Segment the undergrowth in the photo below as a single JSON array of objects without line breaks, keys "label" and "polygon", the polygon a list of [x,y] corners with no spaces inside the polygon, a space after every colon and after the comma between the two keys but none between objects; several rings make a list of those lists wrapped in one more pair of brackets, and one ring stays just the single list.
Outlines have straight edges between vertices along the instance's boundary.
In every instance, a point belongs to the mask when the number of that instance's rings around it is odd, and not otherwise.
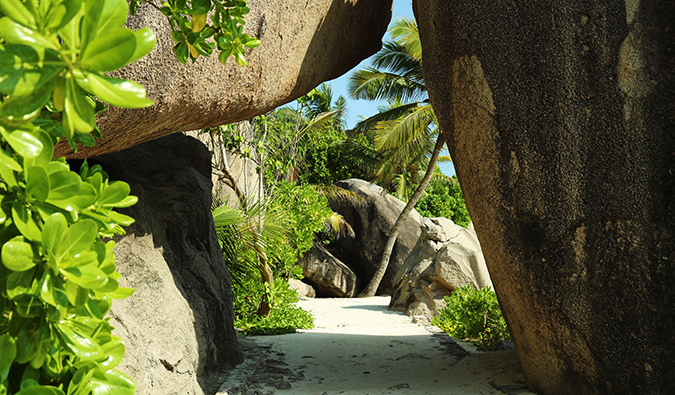
[{"label": "undergrowth", "polygon": [[432,323],[450,335],[457,338],[471,341],[475,345],[491,349],[502,340],[512,340],[499,306],[496,294],[489,286],[477,291],[470,284],[460,288],[456,288],[450,296],[445,296],[446,307],[439,311],[440,315],[433,319]]}]

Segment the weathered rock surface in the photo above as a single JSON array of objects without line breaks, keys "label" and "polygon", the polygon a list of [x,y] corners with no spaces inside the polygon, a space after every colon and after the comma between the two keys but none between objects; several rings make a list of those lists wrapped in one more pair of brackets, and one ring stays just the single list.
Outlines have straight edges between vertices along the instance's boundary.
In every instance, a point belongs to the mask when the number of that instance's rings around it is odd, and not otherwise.
[{"label": "weathered rock surface", "polygon": [[[219,63],[216,55],[184,65],[178,62],[171,50],[173,45],[168,20],[155,8],[141,2],[137,15],[129,18],[127,25],[133,29],[149,26],[157,35],[158,43],[149,55],[120,71],[116,76],[137,81],[146,88],[148,97],[157,102],[147,109],[133,110],[111,108],[100,117],[98,126],[103,130],[103,136],[94,148],[83,148],[71,157],[88,157],[121,150],[149,140],[173,133],[200,129],[248,119],[298,98],[322,82],[340,76],[380,49],[381,41],[391,16],[392,0],[318,0],[307,2],[291,0],[249,0],[247,5],[251,11],[246,17],[245,33],[260,38],[262,45],[246,54],[250,67],[238,67],[231,58],[224,67]],[[71,152],[66,143],[56,148],[59,156]]]},{"label": "weathered rock surface", "polygon": [[[330,252],[343,262],[349,265],[364,285],[368,283],[379,266],[381,256],[390,231],[405,206],[404,202],[388,194],[381,187],[359,179],[350,179],[337,182],[336,186],[343,188],[356,194],[363,199],[346,199],[330,201],[331,208],[342,216],[351,225],[355,232],[355,238],[349,238],[341,239],[329,245]],[[422,218],[414,209],[405,222],[394,246],[388,268],[376,294],[390,294],[393,290],[393,281],[398,270],[402,265],[419,238]]]},{"label": "weathered rock surface", "polygon": [[411,317],[425,316],[429,320],[438,314],[439,309],[445,307],[444,296],[450,295],[455,288],[471,284],[476,290],[492,285],[478,240],[469,230],[453,223],[449,218],[425,218],[421,230],[421,235],[416,245],[397,274],[394,283],[394,291],[389,305],[390,309],[404,312]]},{"label": "weathered rock surface", "polygon": [[362,283],[350,267],[343,263],[320,245],[315,242],[311,249],[305,253],[298,263],[303,270],[303,274],[306,281],[310,282],[316,291],[316,296],[321,297],[353,297],[357,295],[363,287]]},{"label": "weathered rock surface", "polygon": [[425,79],[432,103],[444,132],[485,257],[530,388],[541,394],[675,394],[675,296],[675,102],[675,2],[669,0],[641,1],[521,1],[517,2],[430,0],[414,2],[423,48]]},{"label": "weathered rock surface", "polygon": [[127,354],[119,367],[136,381],[138,395],[171,394],[213,394],[220,384],[221,374],[241,361],[242,356],[237,344],[233,327],[232,297],[229,276],[219,248],[210,212],[211,192],[209,152],[196,140],[180,135],[174,135],[140,145],[124,151],[95,158],[96,162],[101,163],[112,179],[122,179],[130,184],[132,193],[140,199],[135,206],[121,211],[135,218],[136,222],[127,229],[127,235],[116,240],[117,267],[122,276],[120,284],[137,289],[130,298],[114,302],[110,315],[115,334],[124,340]]},{"label": "weathered rock surface", "polygon": [[295,289],[298,293],[298,297],[301,298],[307,297],[312,298],[316,297],[316,292],[313,287],[307,284],[302,281],[294,279],[289,279],[288,281],[290,289]]}]

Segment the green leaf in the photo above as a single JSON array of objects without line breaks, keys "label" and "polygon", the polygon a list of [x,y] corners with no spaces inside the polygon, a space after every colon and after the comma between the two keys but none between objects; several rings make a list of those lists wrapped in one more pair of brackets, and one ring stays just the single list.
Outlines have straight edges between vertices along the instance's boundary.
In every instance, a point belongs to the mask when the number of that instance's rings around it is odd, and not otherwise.
[{"label": "green leaf", "polygon": [[115,207],[117,203],[122,201],[128,196],[130,192],[130,188],[128,184],[124,182],[119,181],[115,181],[110,183],[104,190],[98,202],[102,206]]},{"label": "green leaf", "polygon": [[144,88],[140,85],[134,82],[85,72],[86,82],[80,83],[80,79],[78,82],[83,89],[95,95],[102,100],[114,106],[125,108],[140,108],[150,106],[155,102],[145,98],[146,93]]},{"label": "green leaf", "polygon": [[63,0],[62,5],[66,10],[58,23],[55,21],[49,24],[54,30],[58,31],[71,22],[71,21],[82,9],[82,0]]},{"label": "green leaf", "polygon": [[136,45],[136,38],[133,32],[127,29],[120,28],[98,37],[88,44],[81,58],[81,65],[86,68],[101,72],[113,71],[125,66],[135,53]]},{"label": "green leaf", "polygon": [[59,268],[59,272],[65,276],[67,280],[76,284],[83,288],[88,289],[100,288],[106,284],[108,279],[107,275],[94,265],[86,265],[86,266],[63,268]]},{"label": "green leaf", "polygon": [[83,41],[85,48],[102,33],[117,29],[122,28],[126,21],[128,10],[126,0],[85,0],[85,10],[84,25],[82,33]]},{"label": "green leaf", "polygon": [[46,131],[40,130],[35,137],[39,140],[43,147],[38,156],[31,158],[24,158],[24,167],[27,168],[32,166],[47,167],[53,156],[53,151],[54,145],[52,139]]},{"label": "green leaf", "polygon": [[3,0],[0,4],[0,9],[5,15],[9,17],[14,21],[26,27],[30,28],[34,30],[37,28],[35,18],[25,6],[18,0]]},{"label": "green leaf", "polygon": [[46,171],[43,167],[33,166],[26,169],[26,195],[34,197],[38,201],[43,202],[46,200],[49,193],[50,186],[49,181],[49,177]]},{"label": "green leaf", "polygon": [[14,151],[25,158],[35,158],[40,154],[43,148],[42,142],[37,138],[28,132],[20,130],[13,131],[12,133],[8,133],[4,132],[4,129],[0,129],[0,131]]},{"label": "green leaf", "polygon": [[16,200],[12,205],[12,218],[15,225],[25,237],[33,241],[40,242],[41,240],[41,231],[32,215],[32,211],[20,202]]},{"label": "green leaf", "polygon": [[0,383],[4,382],[7,379],[9,371],[13,363],[17,353],[15,341],[8,333],[4,333],[6,334],[0,335],[0,354],[3,358],[0,358]]},{"label": "green leaf", "polygon": [[[13,300],[16,307],[16,311],[20,316],[30,318],[37,317],[41,315],[44,309],[42,301],[36,296],[31,294],[22,294]],[[39,349],[38,345],[35,349]],[[30,359],[34,358],[32,355]]]},{"label": "green leaf", "polygon": [[50,49],[36,48],[28,45],[18,44],[13,45],[9,44],[4,47],[0,46],[0,92],[10,95],[26,95],[37,89],[57,75],[66,64],[59,57],[58,53]]},{"label": "green leaf", "polygon": [[60,213],[53,213],[43,225],[42,236],[42,247],[46,256],[50,253],[55,254],[57,249],[61,248],[63,239],[68,228],[67,221],[64,215]]},{"label": "green leaf", "polygon": [[34,257],[34,252],[31,245],[25,241],[24,236],[16,236],[5,243],[2,247],[2,261],[5,267],[14,271],[19,272],[28,270],[35,266]]},{"label": "green leaf", "polygon": [[56,246],[56,251],[59,256],[63,256],[67,255],[72,256],[89,250],[92,244],[93,244],[98,233],[98,228],[96,224],[93,220],[84,219],[75,223],[67,230],[60,246]]},{"label": "green leaf", "polygon": [[130,288],[122,287],[118,287],[115,291],[107,293],[107,297],[108,296],[113,299],[123,299],[128,297],[132,295],[135,291],[134,289]]},{"label": "green leaf", "polygon": [[95,126],[95,113],[90,103],[85,97],[73,78],[69,78],[66,82],[66,92],[64,102],[63,120],[63,125],[68,137],[72,137],[75,131],[86,133],[91,131]]},{"label": "green leaf", "polygon": [[50,190],[47,201],[69,199],[78,193],[81,189],[82,183],[81,179],[77,173],[70,171],[57,171],[49,174],[50,186]]},{"label": "green leaf", "polygon": [[0,148],[0,177],[10,186],[17,186],[16,177],[13,171],[21,171],[21,167],[4,149]]},{"label": "green leaf", "polygon": [[89,298],[89,290],[81,287],[74,282],[70,281],[66,281],[64,284],[64,288],[67,299],[70,304],[77,307],[82,306],[86,303]]},{"label": "green leaf", "polygon": [[107,215],[111,220],[118,224],[122,226],[129,226],[135,222],[135,221],[132,217],[113,211],[111,211],[107,213]]},{"label": "green leaf", "polygon": [[110,370],[116,367],[120,363],[123,358],[125,351],[124,345],[120,339],[114,336],[112,340],[102,345],[102,350],[106,360],[99,361],[99,363],[104,370]]},{"label": "green leaf", "polygon": [[57,333],[64,344],[76,357],[88,360],[96,360],[101,358],[101,349],[97,343],[92,339],[88,333],[80,327],[68,321],[60,321],[54,325]]},{"label": "green leaf", "polygon": [[22,325],[16,337],[16,350],[17,348],[16,362],[21,363],[27,363],[36,355],[41,345],[40,335],[33,320],[23,321],[29,325]]},{"label": "green leaf", "polygon": [[0,18],[0,36],[7,42],[13,44],[20,44],[33,45],[38,47],[49,48],[56,50],[58,50],[56,42],[51,40],[47,37],[36,31],[21,25],[15,22],[8,17]]},{"label": "green leaf", "polygon": [[154,47],[156,43],[156,37],[153,31],[148,28],[143,28],[134,32],[136,39],[136,47],[134,52],[130,59],[126,63],[132,63],[144,56],[151,51]]},{"label": "green leaf", "polygon": [[66,395],[62,390],[56,387],[50,386],[34,386],[28,387],[23,389],[14,395]]},{"label": "green leaf", "polygon": [[20,272],[16,271],[11,272],[7,278],[6,285],[7,295],[9,299],[14,299],[20,295],[30,293],[34,285],[36,270],[37,269],[33,268],[32,269]]},{"label": "green leaf", "polygon": [[136,390],[135,383],[128,376],[121,372],[112,370],[105,372],[107,380],[102,380],[96,377],[92,377],[92,395],[133,395]]},{"label": "green leaf", "polygon": [[67,200],[70,205],[75,207],[79,210],[83,210],[89,207],[95,203],[97,196],[95,188],[90,184],[83,182],[80,189],[77,194],[71,197]]}]

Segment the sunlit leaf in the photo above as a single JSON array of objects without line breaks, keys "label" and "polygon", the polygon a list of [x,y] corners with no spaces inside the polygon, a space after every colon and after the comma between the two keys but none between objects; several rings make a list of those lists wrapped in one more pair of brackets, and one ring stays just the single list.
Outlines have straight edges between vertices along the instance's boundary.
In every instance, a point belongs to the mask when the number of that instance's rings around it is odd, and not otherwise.
[{"label": "sunlit leaf", "polygon": [[34,17],[26,7],[18,0],[3,0],[0,4],[0,9],[5,15],[9,17],[14,21],[24,26],[32,29],[36,29],[36,22]]},{"label": "sunlit leaf", "polygon": [[136,46],[136,37],[132,31],[120,28],[111,31],[94,39],[86,48],[82,55],[81,62],[82,66],[97,71],[104,72],[116,70],[126,65],[135,52]]},{"label": "sunlit leaf", "polygon": [[16,200],[12,205],[12,218],[15,225],[25,237],[33,241],[40,242],[41,240],[41,231],[32,215],[32,211],[20,202]]},{"label": "sunlit leaf", "polygon": [[93,265],[86,265],[86,266],[62,268],[59,269],[60,273],[67,277],[66,279],[86,289],[99,288],[103,286],[107,283],[107,275],[104,273],[97,267]]},{"label": "sunlit leaf", "polygon": [[34,257],[34,253],[31,245],[25,241],[24,236],[16,236],[2,245],[2,261],[5,267],[11,270],[19,272],[28,270],[35,266]]},{"label": "sunlit leaf", "polygon": [[135,393],[136,389],[135,383],[127,376],[121,372],[112,370],[106,372],[106,380],[101,380],[96,377],[92,378],[92,395],[132,395]]},{"label": "sunlit leaf", "polygon": [[125,0],[85,0],[85,10],[84,25],[82,33],[84,46],[87,47],[89,43],[96,39],[99,35],[104,34],[109,31],[120,28],[125,24],[127,17],[127,4]]},{"label": "sunlit leaf", "polygon": [[56,42],[36,31],[21,25],[15,22],[8,17],[2,17],[0,20],[0,36],[7,42],[13,44],[21,44],[34,45],[39,47],[50,48],[57,50]]},{"label": "sunlit leaf", "polygon": [[26,191],[27,195],[32,197],[41,202],[45,201],[49,193],[50,186],[49,181],[49,177],[46,171],[43,167],[33,166],[26,169]]},{"label": "sunlit leaf", "polygon": [[91,131],[95,126],[95,116],[94,111],[91,105],[84,96],[82,90],[78,87],[73,78],[66,80],[66,93],[64,102],[63,121],[64,130],[67,132],[69,137],[72,137],[76,131],[86,133]]},{"label": "sunlit leaf", "polygon": [[99,359],[101,356],[101,350],[98,344],[81,328],[67,321],[61,321],[54,325],[58,334],[66,347],[76,356],[83,359]]},{"label": "sunlit leaf", "polygon": [[125,108],[141,108],[151,105],[155,102],[145,98],[146,93],[144,88],[140,85],[131,81],[113,78],[92,73],[84,73],[87,81],[81,84],[82,88],[95,95],[102,100],[114,106]]},{"label": "sunlit leaf", "polygon": [[68,199],[77,194],[80,190],[82,183],[80,176],[76,173],[71,171],[59,171],[49,174],[51,188],[48,197],[47,201]]},{"label": "sunlit leaf", "polygon": [[136,47],[134,52],[130,59],[126,63],[132,63],[144,56],[152,50],[155,45],[157,40],[155,35],[153,31],[148,28],[143,28],[134,32],[136,39]]}]

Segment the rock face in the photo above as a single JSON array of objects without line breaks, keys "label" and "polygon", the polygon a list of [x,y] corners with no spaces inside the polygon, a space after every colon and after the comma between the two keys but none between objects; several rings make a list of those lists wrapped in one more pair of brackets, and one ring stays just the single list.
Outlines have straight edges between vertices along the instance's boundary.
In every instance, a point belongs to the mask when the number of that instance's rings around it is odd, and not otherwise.
[{"label": "rock face", "polygon": [[96,158],[112,179],[122,179],[130,184],[132,194],[139,197],[139,203],[123,212],[135,218],[136,222],[127,229],[127,235],[116,240],[117,267],[122,276],[120,283],[137,290],[130,298],[114,302],[110,315],[115,334],[124,340],[127,353],[119,368],[136,380],[138,395],[165,394],[213,394],[220,384],[221,374],[242,360],[233,328],[232,296],[229,275],[221,254],[210,213],[211,193],[209,152],[198,141],[179,134],[152,141],[124,151]]},{"label": "rock face", "polygon": [[502,2],[490,1],[431,0],[414,2],[422,42],[426,81],[432,103],[447,141],[484,254],[530,388],[541,394],[675,394],[675,291],[675,132],[675,30],[672,25],[675,3],[671,0],[582,2],[569,0]]},{"label": "rock face", "polygon": [[[350,266],[364,285],[368,283],[377,269],[389,232],[405,205],[402,201],[386,193],[381,187],[359,179],[351,179],[338,182],[335,185],[359,195],[363,200],[352,199],[334,200],[330,201],[331,208],[336,212],[342,215],[355,231],[356,237],[352,239],[342,239],[332,243],[329,247],[331,253]],[[415,245],[421,233],[420,228],[422,218],[414,209],[405,222],[394,247],[388,268],[376,293],[381,294],[390,294],[393,290],[393,281],[396,274]]]},{"label": "rock face", "polygon": [[471,284],[476,290],[492,285],[479,242],[471,232],[446,218],[425,218],[421,230],[421,235],[416,245],[397,274],[394,283],[394,291],[389,305],[390,309],[404,312],[411,317],[426,316],[428,320],[438,315],[439,308],[445,307],[444,296],[450,295],[455,288]]},{"label": "rock face", "polygon": [[155,105],[139,110],[110,109],[100,116],[98,126],[103,130],[103,136],[93,148],[83,148],[76,154],[72,154],[66,143],[57,148],[57,156],[68,155],[79,158],[118,151],[161,136],[249,119],[302,96],[322,82],[340,76],[380,49],[381,41],[391,16],[392,0],[318,0],[307,2],[292,0],[248,0],[247,5],[251,11],[246,17],[245,33],[260,38],[262,45],[246,54],[250,67],[238,67],[231,58],[224,67],[219,63],[215,55],[184,65],[178,62],[171,50],[173,44],[167,19],[154,7],[141,3],[137,15],[129,18],[127,25],[133,29],[149,26],[157,35],[158,43],[149,55],[120,71],[115,76],[137,81],[146,88],[148,97],[156,101]]},{"label": "rock face", "polygon": [[298,263],[303,270],[303,274],[306,280],[308,280],[316,291],[316,296],[321,297],[345,297],[349,298],[357,295],[363,287],[362,283],[350,267],[346,265],[327,251],[320,245],[315,243],[311,249],[305,253]]}]

